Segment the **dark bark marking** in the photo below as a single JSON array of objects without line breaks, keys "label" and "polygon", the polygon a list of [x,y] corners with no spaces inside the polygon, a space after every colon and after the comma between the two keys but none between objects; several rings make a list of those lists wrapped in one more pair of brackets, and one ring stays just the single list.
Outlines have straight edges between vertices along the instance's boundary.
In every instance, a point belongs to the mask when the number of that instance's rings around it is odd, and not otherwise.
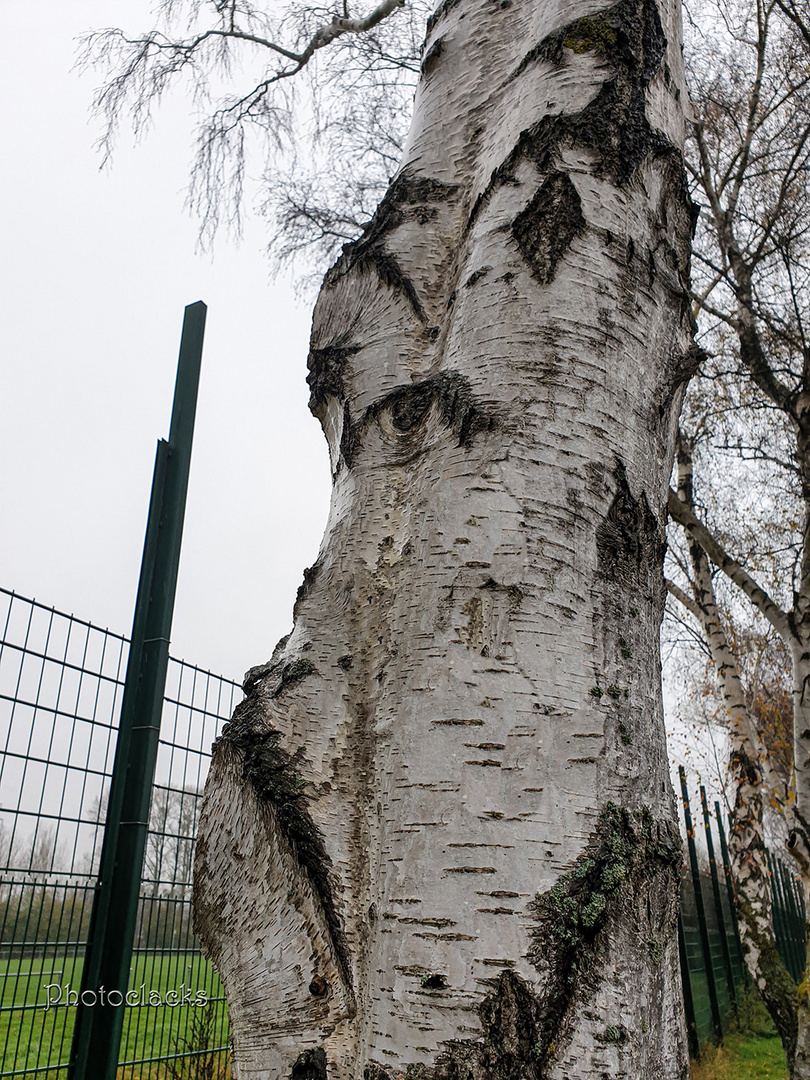
[{"label": "dark bark marking", "polygon": [[651,126],[646,116],[645,93],[648,84],[660,67],[667,45],[655,0],[622,0],[617,5],[587,18],[576,20],[547,37],[527,53],[508,81],[518,77],[531,64],[540,60],[562,64],[566,40],[579,48],[588,43],[615,69],[614,75],[604,83],[594,100],[578,113],[545,117],[522,132],[513,150],[499,167],[494,170],[487,188],[478,198],[470,214],[470,226],[496,187],[514,180],[516,166],[522,158],[533,161],[541,172],[549,172],[561,144],[571,144],[592,150],[598,159],[597,173],[609,174],[620,187],[629,183],[642,161],[652,154],[670,156],[680,169],[680,154],[662,133]]},{"label": "dark bark marking", "polygon": [[418,455],[424,449],[420,444],[420,429],[432,406],[436,406],[444,423],[457,436],[457,446],[468,447],[477,434],[495,428],[495,416],[478,402],[470,387],[469,379],[457,372],[441,372],[419,382],[399,387],[368,407],[363,417],[352,422],[348,404],[344,403],[344,422],[341,440],[341,452],[347,465],[351,467],[368,426],[386,412],[390,414],[392,426],[402,435],[402,442],[398,449],[411,457]]},{"label": "dark bark marking", "polygon": [[542,1013],[537,1054],[543,1073],[573,1020],[574,1004],[599,981],[601,936],[609,937],[611,921],[620,916],[627,897],[650,888],[653,879],[661,876],[672,891],[676,889],[680,871],[681,843],[676,828],[669,822],[656,822],[647,808],[633,812],[608,803],[584,853],[578,859],[573,870],[563,876],[548,892],[538,896],[530,907],[538,923],[529,958],[547,978],[541,997]]},{"label": "dark bark marking", "polygon": [[361,252],[353,259],[352,266],[361,270],[371,270],[375,272],[382,283],[388,286],[394,291],[400,293],[406,297],[420,322],[427,322],[427,317],[412,280],[405,274],[395,257],[388,252],[376,247],[371,247]]},{"label": "dark bark marking", "polygon": [[364,1080],[391,1080],[390,1075],[381,1067],[375,1064],[371,1064],[364,1068]]},{"label": "dark bark marking", "polygon": [[477,1041],[466,1040],[452,1041],[447,1050],[441,1053],[433,1066],[413,1065],[408,1066],[409,1080],[515,1080],[518,1076],[530,1080],[541,1080],[542,1075],[534,1050],[537,1044],[540,1015],[537,1000],[528,985],[515,972],[503,971],[498,977],[492,992],[486,995],[478,1009],[484,1037]]},{"label": "dark bark marking", "polygon": [[445,975],[436,973],[423,975],[420,980],[420,984],[423,989],[432,990],[439,990],[447,988],[447,979]]},{"label": "dark bark marking", "polygon": [[470,275],[463,285],[464,288],[469,288],[473,286],[493,269],[488,265],[482,267],[470,274]]},{"label": "dark bark marking", "polygon": [[460,185],[447,183],[428,177],[418,175],[406,166],[393,181],[371,220],[357,240],[343,246],[342,254],[324,276],[324,287],[332,286],[354,268],[375,272],[384,283],[407,298],[420,322],[427,321],[424,309],[413,282],[404,272],[394,257],[384,249],[385,237],[410,217],[423,222],[435,214],[435,204],[451,200],[460,189]]},{"label": "dark bark marking", "polygon": [[427,76],[435,67],[444,50],[444,38],[438,38],[430,47],[424,57],[420,66],[420,71],[423,76]]},{"label": "dark bark marking", "polygon": [[[622,918],[624,905],[635,900],[640,890],[660,887],[675,895],[680,874],[681,844],[677,829],[669,822],[657,822],[648,810],[630,811],[609,803],[602,813],[586,849],[572,868],[549,892],[536,897],[529,908],[537,923],[528,958],[545,977],[545,985],[539,994],[513,971],[502,971],[478,1007],[482,1035],[476,1039],[452,1040],[431,1065],[408,1065],[408,1080],[544,1080],[554,1068],[554,1053],[564,1039],[580,1003],[597,986],[604,961],[604,947],[614,931],[613,922]],[[620,1025],[607,1025],[601,1036],[603,1042],[624,1042],[628,1032]],[[479,909],[510,913],[512,909]],[[372,1080],[383,1080],[375,1073]]]},{"label": "dark bark marking", "polygon": [[282,670],[280,682],[272,694],[272,698],[277,698],[287,689],[310,675],[318,673],[313,663],[307,657],[301,657],[284,666]]},{"label": "dark bark marking", "polygon": [[[693,342],[685,352],[674,355],[670,360],[667,382],[665,384],[665,391],[658,409],[661,418],[670,407],[678,390],[690,380],[709,355],[706,351]],[[691,310],[687,307],[686,314],[691,320]],[[688,305],[688,294],[685,293]]]},{"label": "dark bark marking", "polygon": [[360,425],[355,425],[352,420],[350,409],[348,402],[344,401],[343,421],[340,444],[340,453],[347,467],[351,468],[354,460],[356,450],[358,446],[358,441],[356,428]]},{"label": "dark bark marking", "polygon": [[462,0],[443,0],[433,14],[428,18],[426,26],[426,38],[430,34],[434,27],[445,15],[459,4]]},{"label": "dark bark marking", "polygon": [[544,182],[526,207],[512,221],[512,234],[533,277],[543,285],[549,284],[554,277],[559,263],[564,256],[573,240],[585,230],[586,224],[582,211],[581,199],[573,183],[565,173],[553,172]]},{"label": "dark bark marking", "polygon": [[360,350],[360,346],[354,345],[345,346],[334,345],[321,349],[311,349],[307,362],[309,373],[306,379],[311,391],[309,407],[313,414],[319,406],[325,404],[327,397],[333,396],[342,401],[345,395],[344,380],[345,367],[349,358]]},{"label": "dark bark marking", "polygon": [[317,561],[312,566],[304,569],[303,574],[303,581],[297,591],[295,603],[295,608],[305,600],[316,580],[320,571],[320,565]]},{"label": "dark bark marking", "polygon": [[615,471],[617,491],[605,518],[597,530],[598,572],[603,579],[620,584],[635,594],[651,585],[653,576],[659,576],[665,549],[665,540],[658,522],[650,508],[645,493],[637,500],[631,492],[623,463],[618,462]]},{"label": "dark bark marking", "polygon": [[303,1051],[293,1065],[289,1080],[327,1080],[327,1062],[324,1050],[320,1048]]},{"label": "dark bark marking", "polygon": [[535,62],[546,61],[559,65],[564,63],[564,50],[568,49],[576,53],[594,52],[615,67],[625,67],[646,85],[660,68],[666,49],[666,41],[655,0],[620,0],[619,3],[600,12],[575,20],[549,35],[531,49],[524,57],[510,79],[516,78]]},{"label": "dark bark marking", "polygon": [[268,726],[260,697],[261,692],[257,687],[237,706],[229,723],[225,725],[217,742],[226,743],[235,750],[242,762],[243,777],[252,787],[259,800],[272,806],[279,829],[289,844],[301,869],[306,875],[321,906],[341,973],[347,986],[351,989],[352,981],[349,953],[330,878],[331,862],[322,836],[307,808],[307,784],[299,771],[305,753],[302,746],[292,755],[280,745],[280,732]]}]

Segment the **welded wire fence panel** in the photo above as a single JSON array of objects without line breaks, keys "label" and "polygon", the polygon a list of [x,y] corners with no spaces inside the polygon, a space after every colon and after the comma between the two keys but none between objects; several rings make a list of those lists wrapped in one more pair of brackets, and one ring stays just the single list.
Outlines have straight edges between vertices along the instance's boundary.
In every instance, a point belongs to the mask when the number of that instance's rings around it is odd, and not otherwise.
[{"label": "welded wire fence panel", "polygon": [[[716,849],[724,851],[718,869],[722,887],[714,888],[707,849],[704,845],[696,856],[698,864],[698,884],[694,882],[692,873],[685,870],[681,890],[681,916],[683,932],[684,981],[688,980],[687,1007],[687,1024],[693,1030],[697,1049],[717,1036],[711,1010],[712,991],[716,997],[721,1031],[725,1032],[733,1020],[735,996],[746,980],[741,952],[736,917],[725,886],[730,870],[725,853],[725,837],[718,807],[710,817],[710,825]],[[798,983],[805,968],[804,915],[804,899],[796,875],[787,863],[772,853],[767,853],[771,879],[773,927],[778,949],[787,968]],[[699,839],[701,828],[693,827],[693,840]],[[699,888],[703,904],[698,903],[696,892]],[[724,945],[730,962],[725,962]],[[708,949],[704,945],[704,931]]]},{"label": "welded wire fence panel", "polygon": [[[128,639],[0,588],[0,898],[0,1077],[63,1077],[66,1073],[98,866],[128,650]],[[137,930],[118,1076],[186,1080],[215,1080],[228,1074],[227,1010],[219,981],[199,951],[191,929],[190,899],[193,843],[211,743],[241,697],[239,685],[180,661],[170,660]]]}]

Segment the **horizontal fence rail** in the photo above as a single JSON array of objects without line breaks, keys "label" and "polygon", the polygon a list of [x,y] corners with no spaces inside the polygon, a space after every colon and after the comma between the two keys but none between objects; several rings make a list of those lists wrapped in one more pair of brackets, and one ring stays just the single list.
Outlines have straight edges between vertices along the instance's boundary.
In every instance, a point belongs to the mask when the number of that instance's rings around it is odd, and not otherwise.
[{"label": "horizontal fence rail", "polygon": [[[128,649],[127,638],[0,588],[0,931],[0,1077],[62,1078],[66,1075],[100,853]],[[172,658],[169,667],[140,896],[136,942],[126,1003],[118,1076],[130,1080],[222,1080],[229,1075],[227,1008],[219,979],[200,953],[191,926],[192,849],[212,743],[243,694],[237,683]]]}]

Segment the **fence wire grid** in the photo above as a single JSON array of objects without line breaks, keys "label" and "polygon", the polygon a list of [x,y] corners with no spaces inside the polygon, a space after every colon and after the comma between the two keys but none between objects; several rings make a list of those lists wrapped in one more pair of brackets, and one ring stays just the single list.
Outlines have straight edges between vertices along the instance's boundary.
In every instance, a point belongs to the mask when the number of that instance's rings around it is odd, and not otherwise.
[{"label": "fence wire grid", "polygon": [[[128,653],[128,639],[0,587],[0,1007],[0,1077],[64,1078],[67,1073],[83,960],[98,869]],[[200,953],[191,928],[192,849],[212,742],[243,695],[238,683],[170,658],[133,957],[118,1072],[122,1080],[227,1080],[229,1067],[227,1007],[218,977]]]}]

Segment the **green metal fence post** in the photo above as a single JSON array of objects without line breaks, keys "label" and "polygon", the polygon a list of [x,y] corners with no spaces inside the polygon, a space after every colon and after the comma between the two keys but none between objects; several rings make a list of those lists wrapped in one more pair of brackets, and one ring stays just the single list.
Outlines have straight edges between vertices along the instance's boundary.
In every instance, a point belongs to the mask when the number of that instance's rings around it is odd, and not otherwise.
[{"label": "green metal fence post", "polygon": [[158,443],[151,500],[134,618],[113,775],[110,789],[98,885],[96,889],[74,1033],[69,1080],[115,1080],[139,899],[141,874],[148,830],[149,812],[159,738],[171,626],[177,580],[206,313],[206,304],[199,302],[185,308],[169,440]]},{"label": "green metal fence post", "polygon": [[715,856],[707,798],[704,785],[700,785],[700,795],[709,860],[714,904],[721,941],[721,947],[729,996],[736,1016],[738,1009],[737,989],[733,972],[724,912]]},{"label": "green metal fence post", "polygon": [[691,977],[687,957],[687,951],[681,913],[678,913],[678,932],[680,967],[684,1001],[684,1007],[690,1056],[695,1059],[700,1059],[700,1042],[698,1037],[693,996],[692,992]]},{"label": "green metal fence post", "polygon": [[709,939],[695,841],[695,836],[684,769],[681,765],[679,772],[689,855],[693,886],[706,975],[709,1001],[715,1037],[718,1044],[722,1039],[723,1029]]}]

